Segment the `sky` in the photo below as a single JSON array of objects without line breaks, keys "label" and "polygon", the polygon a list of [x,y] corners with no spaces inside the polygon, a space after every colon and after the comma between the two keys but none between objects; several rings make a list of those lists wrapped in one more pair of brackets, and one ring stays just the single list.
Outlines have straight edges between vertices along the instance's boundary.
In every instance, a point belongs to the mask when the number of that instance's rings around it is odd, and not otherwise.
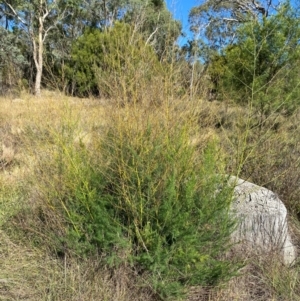
[{"label": "sky", "polygon": [[[191,33],[189,31],[188,16],[190,11],[192,7],[199,5],[200,0],[166,0],[167,6],[171,13],[172,13],[176,20],[178,20],[182,22],[183,30],[183,32],[187,34],[189,36],[191,36]],[[185,38],[181,41],[179,41],[179,44],[183,44],[186,39],[189,37]]]}]

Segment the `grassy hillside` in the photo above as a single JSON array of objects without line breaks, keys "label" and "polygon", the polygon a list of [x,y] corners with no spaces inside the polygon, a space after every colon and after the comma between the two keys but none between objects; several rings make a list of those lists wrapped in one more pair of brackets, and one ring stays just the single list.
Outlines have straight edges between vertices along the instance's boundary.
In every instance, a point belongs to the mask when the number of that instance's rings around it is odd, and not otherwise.
[{"label": "grassy hillside", "polygon": [[[278,193],[290,212],[290,221],[295,243],[299,241],[300,230],[297,215],[300,211],[299,169],[300,134],[298,122],[299,111],[288,117],[272,113],[262,124],[250,108],[200,100],[187,101],[174,99],[159,104],[147,103],[119,104],[115,102],[96,99],[80,99],[63,96],[58,93],[45,91],[40,99],[24,94],[18,99],[0,98],[0,117],[0,242],[0,300],[145,300],[178,299],[201,300],[300,300],[298,263],[290,268],[284,266],[274,253],[266,258],[253,254],[240,254],[229,250],[228,234],[231,230],[230,222],[225,221],[230,191],[211,202],[216,183],[223,181],[215,174],[234,174],[269,188]],[[205,212],[202,224],[192,219],[194,215],[183,216],[197,208]],[[151,206],[142,202],[154,200]],[[175,213],[169,223],[169,212]],[[181,206],[186,201],[190,207]],[[201,240],[201,244],[195,243],[195,239]],[[191,232],[200,232],[198,237]],[[181,289],[185,295],[177,294]],[[182,235],[179,229],[186,229]],[[202,201],[198,205],[197,197]],[[106,200],[99,204],[99,199]],[[224,226],[220,231],[219,224]]]}]

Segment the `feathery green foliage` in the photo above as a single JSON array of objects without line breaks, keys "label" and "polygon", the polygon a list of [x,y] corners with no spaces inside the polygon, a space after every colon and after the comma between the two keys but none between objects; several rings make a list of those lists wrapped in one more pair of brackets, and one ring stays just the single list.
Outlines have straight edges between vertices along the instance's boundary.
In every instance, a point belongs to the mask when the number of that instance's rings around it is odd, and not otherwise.
[{"label": "feathery green foliage", "polygon": [[299,63],[300,57],[300,49],[298,43],[300,35],[300,24],[297,12],[288,5],[284,5],[277,14],[268,18],[264,18],[261,22],[252,22],[240,27],[237,31],[235,44],[225,48],[223,55],[215,57],[209,70],[215,82],[218,94],[220,99],[231,99],[236,102],[242,104],[246,104],[250,103],[262,114],[270,115],[273,112],[279,111],[289,114],[295,110],[299,105],[300,101],[299,72],[293,67]]},{"label": "feathery green foliage", "polygon": [[146,44],[142,37],[138,32],[134,32],[133,28],[129,25],[124,23],[117,22],[113,27],[102,32],[98,30],[87,31],[84,35],[75,42],[72,52],[72,61],[66,70],[75,91],[81,95],[94,94],[98,94],[105,97],[115,97],[121,92],[121,97],[128,98],[137,98],[138,96],[134,94],[138,91],[142,92],[149,84],[152,78],[162,73],[162,68],[152,47]]},{"label": "feathery green foliage", "polygon": [[115,117],[114,124],[108,132],[107,140],[104,141],[105,159],[108,163],[105,175],[106,190],[114,211],[114,217],[122,227],[123,234],[130,241],[130,260],[137,264],[142,272],[149,272],[153,287],[164,298],[183,293],[185,285],[214,284],[232,274],[233,266],[229,262],[223,261],[219,257],[229,245],[229,236],[233,228],[234,222],[228,212],[231,199],[231,189],[224,189],[217,194],[217,188],[225,179],[217,174],[216,150],[213,145],[205,149],[199,163],[195,156],[195,148],[189,144],[189,129],[188,124],[168,121],[167,116],[158,122],[154,123],[152,113],[145,113],[144,120],[139,117],[130,117],[130,124],[126,124],[123,119],[128,114],[143,113],[135,111],[131,112],[133,108],[125,108],[125,116]]},{"label": "feathery green foliage", "polygon": [[111,122],[98,147],[99,153],[91,153],[80,141],[74,145],[77,123],[65,113],[59,130],[51,130],[49,134],[54,144],[50,152],[54,161],[44,162],[53,173],[51,179],[41,177],[40,186],[48,207],[59,216],[64,216],[60,228],[60,237],[55,239],[55,248],[57,253],[75,253],[83,257],[99,252],[112,267],[125,262],[131,265],[148,280],[151,288],[163,298],[169,298],[186,293],[186,288],[192,285],[211,285],[230,278],[238,266],[222,257],[230,245],[229,238],[235,222],[229,212],[232,193],[232,188],[223,188],[227,178],[221,175],[222,169],[217,158],[217,150],[213,143],[203,148],[203,152],[199,159],[195,147],[190,143],[191,119],[176,118],[176,110],[170,106],[160,107],[147,111],[136,103],[135,108],[131,105],[127,105],[116,114],[112,111]]}]

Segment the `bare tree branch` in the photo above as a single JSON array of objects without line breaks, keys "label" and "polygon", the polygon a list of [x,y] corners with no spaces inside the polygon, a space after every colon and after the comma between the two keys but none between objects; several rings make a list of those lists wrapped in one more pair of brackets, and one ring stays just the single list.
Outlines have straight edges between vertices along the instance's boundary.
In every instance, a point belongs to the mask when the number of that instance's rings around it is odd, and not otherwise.
[{"label": "bare tree branch", "polygon": [[238,22],[239,24],[240,20],[233,18],[223,18],[224,21],[229,22]]},{"label": "bare tree branch", "polygon": [[156,27],[156,29],[152,32],[148,38],[145,43],[145,45],[147,45],[158,30],[160,28]]},{"label": "bare tree branch", "polygon": [[25,20],[22,19],[11,5],[5,0],[4,1],[4,2],[11,11],[12,13],[11,15],[17,18],[20,22],[26,26],[28,25]]}]

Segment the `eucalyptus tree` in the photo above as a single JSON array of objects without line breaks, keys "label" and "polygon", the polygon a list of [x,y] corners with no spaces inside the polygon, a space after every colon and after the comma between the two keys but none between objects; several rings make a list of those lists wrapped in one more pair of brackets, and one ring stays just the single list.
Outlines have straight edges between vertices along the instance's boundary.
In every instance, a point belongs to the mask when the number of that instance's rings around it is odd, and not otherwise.
[{"label": "eucalyptus tree", "polygon": [[115,22],[122,20],[134,26],[140,32],[144,32],[146,43],[154,46],[159,57],[163,55],[165,48],[173,45],[180,33],[180,24],[173,19],[163,0],[152,0],[146,1],[136,0],[18,0],[3,0],[0,6],[0,26],[14,32],[23,39],[24,48],[34,67],[34,94],[40,95],[42,81],[47,84],[55,82],[56,88],[65,89],[64,72],[64,67],[71,58],[72,44],[88,30],[97,29],[104,31],[114,26]]},{"label": "eucalyptus tree", "polygon": [[3,3],[7,9],[2,11],[5,15],[14,20],[14,26],[25,35],[33,58],[36,71],[34,93],[39,97],[41,90],[41,84],[44,62],[43,58],[44,50],[44,46],[50,32],[56,29],[59,24],[63,24],[69,12],[69,7],[75,6],[79,3],[75,0],[66,1],[60,0],[28,0],[18,1],[20,0],[13,1],[3,0]]},{"label": "eucalyptus tree", "polygon": [[195,34],[195,36],[199,37],[207,43],[213,49],[220,49],[228,44],[233,43],[236,37],[236,29],[242,24],[252,21],[257,21],[270,16],[278,11],[281,3],[280,0],[202,0],[200,5],[192,8],[189,15],[189,21],[191,25],[191,29]]}]

